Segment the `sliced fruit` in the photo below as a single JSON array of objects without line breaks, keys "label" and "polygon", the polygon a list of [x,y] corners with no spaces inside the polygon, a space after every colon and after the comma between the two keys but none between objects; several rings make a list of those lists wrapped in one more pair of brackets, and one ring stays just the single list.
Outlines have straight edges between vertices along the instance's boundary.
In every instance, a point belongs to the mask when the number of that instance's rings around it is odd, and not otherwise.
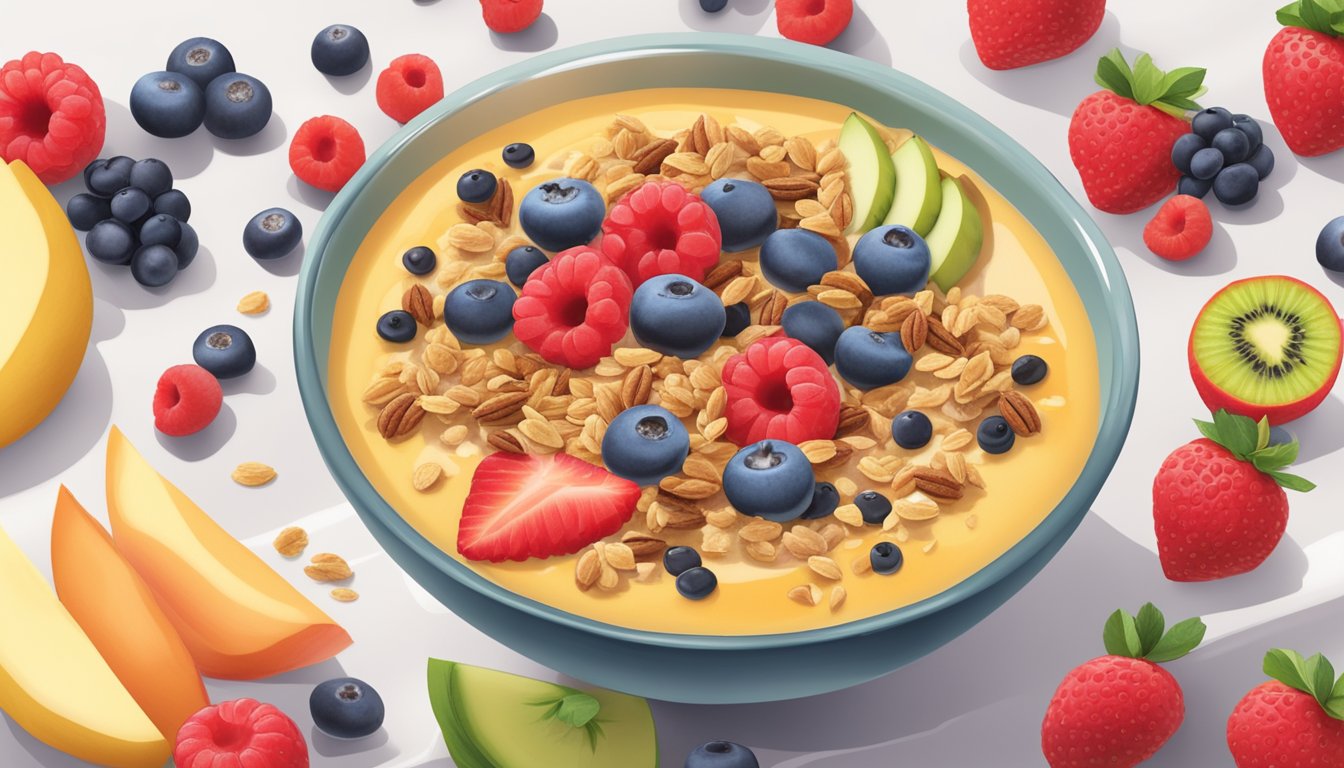
[{"label": "sliced fruit", "polygon": [[874,125],[856,113],[851,113],[841,128],[839,146],[848,163],[848,172],[853,208],[852,218],[847,233],[863,233],[881,223],[890,210],[895,192],[895,172],[891,156],[881,135]]},{"label": "sliced fruit", "polygon": [[633,513],[641,492],[639,486],[585,461],[566,454],[532,455],[497,453],[485,458],[476,468],[469,493],[464,503],[458,537],[458,550],[465,558],[495,562],[570,554],[620,529]]},{"label": "sliced fruit", "polygon": [[587,768],[652,768],[658,764],[657,736],[650,708],[644,699],[603,689],[579,690],[569,687],[459,663],[429,659],[428,678],[431,703],[453,760],[462,768],[553,768],[557,766],[583,766]]},{"label": "sliced fruit", "polygon": [[220,527],[187,496],[156,472],[114,426],[108,441],[106,481],[109,514],[115,546],[145,580],[181,636],[201,672],[210,677],[229,679],[256,679],[286,672],[325,660],[351,644],[350,635],[258,557]]},{"label": "sliced fruit", "polygon": [[1194,385],[1211,412],[1221,409],[1257,420],[1266,416],[1273,425],[1299,418],[1316,407],[1326,397],[1336,380],[1341,366],[1341,324],[1336,312],[1324,295],[1305,283],[1287,276],[1264,276],[1235,281],[1213,296],[1199,313],[1189,338],[1188,357]]},{"label": "sliced fruit", "polygon": [[56,502],[51,541],[53,579],[58,597],[138,704],[166,737],[172,737],[191,715],[209,704],[204,685],[187,648],[143,580],[115,549],[111,537],[63,485]]},{"label": "sliced fruit", "polygon": [[169,742],[139,706],[31,562],[4,531],[0,529],[0,613],[7,627],[0,635],[0,709],[36,739],[77,758],[113,768],[161,768],[170,754]]},{"label": "sliced fruit", "polygon": [[92,323],[93,296],[90,279],[80,244],[61,206],[26,165],[19,161],[0,165],[0,262],[8,271],[0,285],[0,388],[7,406],[0,410],[0,448],[18,440],[45,419],[55,408],[75,378],[86,351]]},{"label": "sliced fruit", "polygon": [[977,209],[964,190],[960,181],[951,177],[942,179],[940,186],[942,197],[941,209],[937,221],[926,238],[931,254],[931,279],[945,292],[958,283],[974,266],[979,258],[984,236],[982,219]]},{"label": "sliced fruit", "polygon": [[942,207],[943,196],[940,172],[930,146],[920,136],[913,136],[897,148],[892,157],[895,176],[895,191],[893,203],[882,225],[903,225],[913,230],[922,237],[926,237],[935,225]]}]

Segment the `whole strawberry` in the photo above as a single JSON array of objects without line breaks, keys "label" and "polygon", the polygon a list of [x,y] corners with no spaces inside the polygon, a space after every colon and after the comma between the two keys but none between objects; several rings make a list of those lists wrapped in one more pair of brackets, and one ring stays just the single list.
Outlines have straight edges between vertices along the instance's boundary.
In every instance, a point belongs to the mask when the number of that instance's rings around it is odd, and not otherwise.
[{"label": "whole strawberry", "polygon": [[1160,468],[1153,483],[1153,510],[1160,562],[1168,579],[1175,581],[1207,581],[1252,571],[1269,556],[1282,537],[1287,522],[1288,503],[1284,488],[1306,492],[1315,487],[1310,481],[1281,471],[1298,457],[1297,441],[1270,445],[1268,420],[1256,421],[1219,410],[1210,422],[1195,421],[1204,437],[1172,451]]},{"label": "whole strawberry", "polygon": [[1081,177],[1086,194],[1095,207],[1108,213],[1127,214],[1148,207],[1173,191],[1180,175],[1171,160],[1171,149],[1178,138],[1191,130],[1184,113],[1201,108],[1192,100],[1203,93],[1204,68],[1179,68],[1167,74],[1157,68],[1147,54],[1139,55],[1132,70],[1116,48],[1100,59],[1094,80],[1105,89],[1084,98],[1073,114],[1068,135],[1071,158]]},{"label": "whole strawberry", "polygon": [[1102,637],[1108,654],[1081,664],[1067,675],[1056,690],[1042,724],[1042,751],[1051,768],[1127,767],[1136,765],[1156,753],[1180,727],[1185,713],[1182,690],[1174,678],[1157,664],[1181,658],[1200,644],[1206,627],[1198,617],[1182,621],[1164,633],[1164,617],[1150,602],[1134,616],[1118,609],[1107,619]]},{"label": "whole strawberry", "polygon": [[1273,649],[1266,654],[1262,670],[1273,679],[1253,689],[1238,702],[1227,722],[1227,742],[1237,768],[1321,768],[1344,765],[1344,692],[1344,678],[1336,680],[1331,664],[1319,653],[1307,660],[1293,650]]},{"label": "whole strawberry", "polygon": [[1263,76],[1265,95],[1273,119],[1293,153],[1305,156],[1321,155],[1344,147],[1344,38],[1344,7],[1336,0],[1299,0],[1278,11],[1277,18],[1285,27],[1270,42],[1263,59]]},{"label": "whole strawberry", "polygon": [[972,41],[981,60],[987,68],[995,70],[1015,69],[1062,57],[1081,47],[1093,36],[1101,24],[1105,10],[1105,0],[968,0],[967,4]]}]

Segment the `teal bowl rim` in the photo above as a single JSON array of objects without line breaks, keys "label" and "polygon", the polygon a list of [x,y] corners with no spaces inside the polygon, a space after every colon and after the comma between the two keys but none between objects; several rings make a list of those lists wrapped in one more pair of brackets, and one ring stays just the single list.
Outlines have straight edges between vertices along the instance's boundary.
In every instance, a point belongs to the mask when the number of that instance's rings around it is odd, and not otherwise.
[{"label": "teal bowl rim", "polygon": [[[313,433],[330,471],[366,525],[380,525],[436,569],[471,590],[531,616],[616,640],[663,647],[699,650],[746,650],[813,645],[886,630],[937,612],[977,594],[1021,566],[1057,535],[1070,531],[1086,513],[1112,469],[1127,436],[1137,396],[1139,368],[1138,331],[1133,300],[1117,257],[1097,225],[1055,177],[1021,145],[976,113],[941,92],[901,72],[833,50],[774,39],[728,34],[671,33],[633,36],[586,44],[539,55],[481,78],[453,92],[404,127],[376,151],[331,202],[310,240],[299,279],[294,318],[294,352],[300,393]],[[930,598],[877,615],[829,627],[775,634],[727,636],[657,632],[632,629],[581,617],[517,594],[494,583],[447,555],[417,532],[376,491],[347,448],[328,403],[313,337],[311,314],[322,257],[340,220],[354,207],[361,194],[387,162],[435,123],[466,105],[518,83],[550,72],[605,59],[696,51],[763,58],[816,68],[832,75],[902,91],[905,96],[924,100],[973,131],[984,144],[1001,148],[1014,173],[1077,227],[1112,301],[1114,379],[1107,399],[1102,402],[1098,434],[1087,462],[1067,494],[1036,528],[1002,555],[960,583]]]}]

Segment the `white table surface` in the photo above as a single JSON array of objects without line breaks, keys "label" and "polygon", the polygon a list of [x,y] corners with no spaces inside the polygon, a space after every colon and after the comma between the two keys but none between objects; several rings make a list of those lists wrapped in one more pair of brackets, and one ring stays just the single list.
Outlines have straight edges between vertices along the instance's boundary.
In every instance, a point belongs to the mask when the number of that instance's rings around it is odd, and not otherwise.
[{"label": "white table surface", "polygon": [[[191,200],[202,247],[198,261],[166,290],[146,292],[123,270],[92,265],[96,304],[93,344],[73,388],[52,417],[22,441],[0,452],[0,523],[44,570],[55,489],[64,482],[103,520],[104,435],[115,422],[158,468],[351,630],[356,644],[336,660],[259,684],[211,683],[213,699],[251,695],[281,705],[311,737],[315,765],[348,768],[451,766],[424,693],[423,658],[434,655],[550,678],[556,675],[484,637],[429,598],[383,555],[350,511],[323,465],[300,408],[289,335],[299,257],[261,266],[240,249],[240,228],[255,211],[274,205],[293,208],[311,233],[329,197],[298,185],[285,162],[289,136],[308,117],[329,112],[353,121],[372,150],[397,129],[374,105],[373,69],[333,84],[313,69],[307,56],[311,35],[330,22],[354,23],[369,35],[377,70],[400,53],[423,52],[441,64],[448,89],[543,50],[629,34],[697,29],[776,35],[769,0],[730,0],[729,11],[706,17],[693,0],[551,0],[535,28],[507,39],[486,32],[475,0],[236,0],[214,3],[12,0],[0,39],[0,57],[9,60],[30,49],[57,51],[88,69],[105,93],[109,125],[105,155],[157,156],[169,163]],[[1241,694],[1262,680],[1259,658],[1272,645],[1344,655],[1337,615],[1344,604],[1344,524],[1339,520],[1344,404],[1336,394],[1296,430],[1303,442],[1301,473],[1322,484],[1314,494],[1293,497],[1288,535],[1267,563],[1251,574],[1211,584],[1179,585],[1164,580],[1155,553],[1148,487],[1166,452],[1196,435],[1188,419],[1202,409],[1186,372],[1184,340],[1199,305],[1230,279],[1266,273],[1289,273],[1319,286],[1338,304],[1344,295],[1317,267],[1311,249],[1321,224],[1344,211],[1344,152],[1314,160],[1293,158],[1272,126],[1265,127],[1279,164],[1252,209],[1232,213],[1212,205],[1217,229],[1210,249],[1188,264],[1170,266],[1146,252],[1140,234],[1152,211],[1125,217],[1095,214],[1124,265],[1140,311],[1144,371],[1133,431],[1114,474],[1074,538],[1034,582],[980,625],[934,654],[878,681],[815,699],[750,706],[654,705],[664,765],[677,768],[690,748],[709,738],[734,739],[755,748],[764,766],[1038,766],[1040,717],[1056,684],[1070,667],[1101,652],[1100,626],[1109,611],[1153,600],[1173,618],[1202,613],[1211,630],[1204,648],[1169,667],[1186,690],[1187,721],[1152,766],[1230,766],[1223,736],[1225,718]],[[962,101],[1006,130],[1046,164],[1075,196],[1084,197],[1065,144],[1069,115],[1093,86],[1095,59],[1112,47],[1153,53],[1160,66],[1208,66],[1208,105],[1220,104],[1268,120],[1259,74],[1262,51],[1276,30],[1271,3],[1150,0],[1115,2],[1097,35],[1078,54],[1024,71],[997,73],[982,68],[970,44],[963,3],[857,0],[862,9],[834,47],[904,70]],[[214,140],[202,130],[177,141],[154,139],[135,126],[125,102],[137,76],[160,67],[176,42],[202,33],[229,45],[241,70],[262,77],[274,94],[277,114],[262,135],[238,144]],[[199,329],[220,322],[238,323],[253,335],[260,352],[256,371],[226,386],[226,405],[217,423],[192,439],[155,438],[149,404],[155,380],[165,366],[190,361],[190,345]],[[313,683],[342,674],[363,677],[382,691],[389,709],[385,731],[366,741],[342,745],[312,733],[305,700]],[[351,558],[361,601],[338,605],[268,549],[273,532],[293,522],[307,526],[316,546]],[[0,765],[18,768],[80,765],[30,738],[5,717],[0,726]],[[249,459],[273,464],[280,478],[264,490],[244,489],[228,478],[233,465]],[[269,292],[274,308],[263,317],[245,318],[233,311],[238,298],[255,289]],[[63,201],[77,190],[70,182],[56,191]]]}]

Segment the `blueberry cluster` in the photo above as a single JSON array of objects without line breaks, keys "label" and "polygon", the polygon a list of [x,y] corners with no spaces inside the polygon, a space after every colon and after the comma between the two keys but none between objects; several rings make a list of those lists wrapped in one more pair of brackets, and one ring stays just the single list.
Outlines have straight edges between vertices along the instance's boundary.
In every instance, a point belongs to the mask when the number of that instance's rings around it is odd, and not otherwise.
[{"label": "blueberry cluster", "polygon": [[133,277],[144,286],[162,286],[172,281],[179,270],[187,268],[196,256],[199,244],[197,234],[187,222],[191,212],[190,202],[183,192],[173,188],[173,173],[163,161],[151,158],[136,161],[124,155],[91,162],[82,173],[87,191],[74,195],[67,204],[67,215],[73,227],[86,233],[85,246],[91,257],[108,264],[130,266]]},{"label": "blueberry cluster", "polygon": [[1213,107],[1197,112],[1192,121],[1192,132],[1179,138],[1172,148],[1172,162],[1183,175],[1178,184],[1178,193],[1203,199],[1211,189],[1219,201],[1226,205],[1241,205],[1251,202],[1257,195],[1260,182],[1269,176],[1274,166],[1274,154],[1264,142],[1261,126],[1254,118],[1244,114],[1234,114],[1221,107]]},{"label": "blueberry cluster", "polygon": [[236,72],[232,55],[223,44],[210,38],[198,37],[180,43],[169,55],[165,70],[144,75],[133,85],[129,104],[132,115],[145,131],[163,138],[176,138],[190,134],[203,124],[210,133],[223,139],[243,139],[259,133],[269,122],[272,112],[272,98],[268,88],[257,78]]}]

